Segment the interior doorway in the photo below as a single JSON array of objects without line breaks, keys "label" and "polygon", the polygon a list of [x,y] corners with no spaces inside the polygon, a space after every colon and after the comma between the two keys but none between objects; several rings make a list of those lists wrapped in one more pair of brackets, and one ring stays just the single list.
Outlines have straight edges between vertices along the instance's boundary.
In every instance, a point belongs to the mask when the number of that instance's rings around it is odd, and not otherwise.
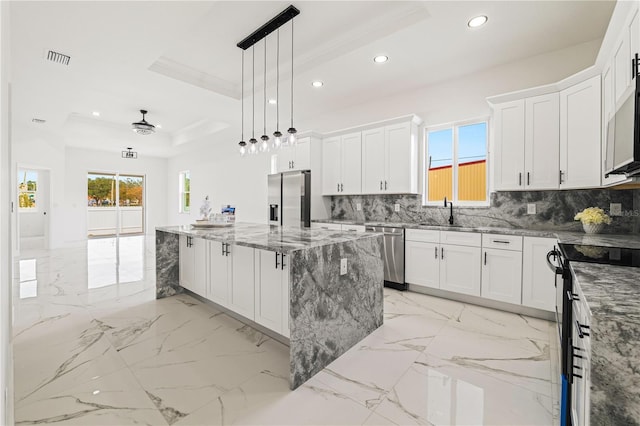
[{"label": "interior doorway", "polygon": [[49,249],[49,226],[50,186],[50,174],[49,170],[44,169],[21,167],[19,166],[17,170],[17,177],[18,189],[17,193],[18,219],[17,227],[18,231],[18,239],[19,249]]},{"label": "interior doorway", "polygon": [[90,238],[97,237],[144,234],[145,230],[144,211],[144,175],[90,172],[87,176],[87,233]]}]

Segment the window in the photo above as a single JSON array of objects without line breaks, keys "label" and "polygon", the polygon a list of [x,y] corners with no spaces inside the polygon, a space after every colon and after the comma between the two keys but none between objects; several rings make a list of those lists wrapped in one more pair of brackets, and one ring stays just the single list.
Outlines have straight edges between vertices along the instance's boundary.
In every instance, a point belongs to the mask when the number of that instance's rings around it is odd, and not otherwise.
[{"label": "window", "polygon": [[19,209],[23,211],[36,211],[37,205],[37,190],[38,172],[33,170],[18,170],[18,191]]},{"label": "window", "polygon": [[465,205],[487,205],[488,201],[487,192],[487,121],[481,121],[427,129],[426,134],[425,181],[424,204],[440,204],[444,198]]},{"label": "window", "polygon": [[190,213],[190,171],[184,171],[179,173],[179,213]]}]

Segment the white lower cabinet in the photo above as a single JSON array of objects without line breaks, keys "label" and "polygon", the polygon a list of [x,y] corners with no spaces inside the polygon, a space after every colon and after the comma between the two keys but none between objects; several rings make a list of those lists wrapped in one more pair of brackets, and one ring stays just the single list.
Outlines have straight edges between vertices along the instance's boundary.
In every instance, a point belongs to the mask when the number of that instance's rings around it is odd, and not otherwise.
[{"label": "white lower cabinet", "polygon": [[229,305],[229,291],[233,278],[232,264],[229,257],[230,251],[227,244],[216,241],[211,241],[210,244],[209,258],[210,272],[208,293],[207,298],[225,307]]},{"label": "white lower cabinet", "polygon": [[472,295],[476,296],[480,296],[481,282],[480,263],[481,251],[480,247],[459,246],[451,245],[441,245],[440,250],[441,254],[440,275],[440,288],[444,290]]},{"label": "white lower cabinet", "polygon": [[255,322],[289,338],[289,274],[288,255],[277,252],[256,249],[255,304]]},{"label": "white lower cabinet", "polygon": [[522,252],[518,251],[491,249],[483,249],[482,274],[482,287],[481,296],[485,298],[516,304],[521,304],[522,284]]},{"label": "white lower cabinet", "polygon": [[411,284],[434,288],[440,288],[440,271],[439,244],[414,241],[405,241],[405,281]]},{"label": "white lower cabinet", "polygon": [[228,308],[241,315],[249,319],[254,320],[255,287],[254,264],[254,255],[255,249],[243,246],[234,245],[229,247],[230,253],[232,278],[229,290]]},{"label": "white lower cabinet", "polygon": [[523,260],[522,305],[553,312],[555,309],[555,288],[553,285],[555,279],[554,272],[549,269],[546,263],[546,254],[553,249],[557,242],[555,238],[525,237],[523,247]]},{"label": "white lower cabinet", "polygon": [[181,286],[201,296],[206,297],[207,287],[207,241],[199,238],[195,238],[183,235],[180,235],[179,242],[179,280]]}]

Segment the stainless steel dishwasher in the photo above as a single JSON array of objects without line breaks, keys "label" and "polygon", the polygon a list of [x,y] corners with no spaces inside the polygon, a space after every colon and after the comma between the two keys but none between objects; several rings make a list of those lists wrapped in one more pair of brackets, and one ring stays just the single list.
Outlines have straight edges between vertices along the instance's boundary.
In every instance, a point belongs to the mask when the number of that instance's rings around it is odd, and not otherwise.
[{"label": "stainless steel dishwasher", "polygon": [[379,232],[383,234],[384,277],[384,281],[385,286],[401,290],[406,290],[408,286],[405,282],[405,232],[404,228],[394,227],[372,226],[367,226],[365,231]]}]

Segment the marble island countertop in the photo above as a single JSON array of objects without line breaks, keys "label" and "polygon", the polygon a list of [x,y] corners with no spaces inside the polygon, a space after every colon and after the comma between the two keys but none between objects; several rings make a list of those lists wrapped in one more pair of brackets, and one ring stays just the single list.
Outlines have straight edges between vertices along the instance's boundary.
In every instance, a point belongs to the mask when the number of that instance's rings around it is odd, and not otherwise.
[{"label": "marble island countertop", "polygon": [[289,253],[293,251],[328,245],[378,237],[380,233],[360,233],[333,231],[318,229],[281,227],[252,223],[237,223],[232,226],[221,228],[195,228],[190,225],[168,226],[156,227],[157,231],[184,235],[232,244],[285,253]]},{"label": "marble island countertop", "polygon": [[583,293],[591,315],[591,425],[635,425],[640,424],[640,347],[638,343],[640,336],[640,268],[578,262],[570,262],[573,274]]},{"label": "marble island countertop", "polygon": [[583,232],[573,232],[554,230],[546,230],[515,228],[489,227],[469,227],[432,224],[426,224],[403,222],[362,222],[345,220],[328,219],[324,220],[315,220],[311,222],[374,226],[401,227],[407,229],[418,229],[447,231],[491,233],[507,235],[512,235],[553,238],[557,238],[560,243],[588,245],[612,247],[640,248],[640,235],[636,234],[586,234]]}]

